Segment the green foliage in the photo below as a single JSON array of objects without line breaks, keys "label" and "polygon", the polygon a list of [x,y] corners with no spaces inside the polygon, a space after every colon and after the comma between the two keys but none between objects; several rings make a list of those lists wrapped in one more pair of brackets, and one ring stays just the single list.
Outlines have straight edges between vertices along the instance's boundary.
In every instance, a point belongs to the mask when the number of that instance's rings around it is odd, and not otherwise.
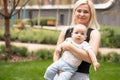
[{"label": "green foliage", "polygon": [[52,44],[56,44],[57,43],[58,35],[60,34],[55,31],[47,32],[48,31],[43,31],[43,35],[44,34],[42,37],[43,39],[41,43]]},{"label": "green foliage", "polygon": [[[26,57],[33,57],[34,59],[33,60],[39,59],[43,60],[50,59],[54,56],[53,55],[54,50],[52,49],[42,49],[32,52],[28,52],[28,49],[25,47],[19,47],[12,45],[12,49],[11,47],[12,51],[12,54],[11,52],[12,56]],[[2,60],[6,61],[7,59],[6,49],[5,45],[1,45],[0,48],[0,60]]]},{"label": "green foliage", "polygon": [[20,47],[12,46],[12,54],[15,55],[25,57],[29,54],[27,54],[28,51],[26,47]]},{"label": "green foliage", "polygon": [[53,55],[54,50],[51,50],[41,49],[35,52],[33,52],[34,56],[37,56],[37,59],[42,59],[43,60],[50,59],[54,56]]},{"label": "green foliage", "polygon": [[10,36],[12,41],[17,40],[18,36],[20,32],[21,31],[13,30],[15,29],[10,29],[10,32],[11,36]]},{"label": "green foliage", "polygon": [[99,53],[98,52],[97,58],[99,61],[110,62],[120,63],[120,54],[119,54],[115,52],[111,52],[106,55],[103,55]]},{"label": "green foliage", "polygon": [[119,33],[115,31],[117,30],[118,32],[117,28],[118,29],[117,27],[116,29],[112,27],[113,28],[109,27],[102,27],[101,32],[101,47],[110,47],[114,48],[112,47],[119,48],[120,48],[120,42],[119,44],[120,38],[120,34],[117,34]]},{"label": "green foliage", "polygon": [[2,35],[4,35],[4,31],[2,30],[0,30],[0,40],[4,40],[4,36]]},{"label": "green foliage", "polygon": [[22,42],[32,42],[32,37],[34,37],[34,30],[33,32],[30,28],[29,30],[23,30],[19,33],[18,40],[20,40]]},{"label": "green foliage", "polygon": [[[40,17],[40,25],[43,26],[48,26],[47,21],[52,20],[52,21],[56,21],[56,18],[52,17]],[[34,18],[32,21],[33,21],[34,25],[38,25],[38,18]]]},{"label": "green foliage", "polygon": [[104,47],[108,46],[112,47],[111,40],[111,39],[114,35],[114,31],[112,29],[108,28],[105,28],[101,30],[101,36],[102,34],[101,41],[101,46]]},{"label": "green foliage", "polygon": [[[13,55],[15,55],[25,57],[27,56],[27,53],[28,51],[26,47],[18,47],[13,45],[11,46],[12,54]],[[0,45],[0,53],[6,55],[6,49],[5,45]]]},{"label": "green foliage", "polygon": [[5,53],[6,51],[6,47],[3,45],[1,45],[0,48],[0,61],[5,60],[3,61],[7,61],[8,57]]},{"label": "green foliage", "polygon": [[0,53],[5,53],[6,52],[6,48],[5,45],[0,45]]},{"label": "green foliage", "polygon": [[11,30],[11,40],[13,41],[17,41],[15,40],[22,42],[36,43],[51,44],[56,44],[57,42],[58,37],[59,33],[59,31],[51,30],[44,29],[40,29],[28,28],[30,29],[22,30]]},{"label": "green foliage", "polygon": [[113,47],[115,47],[120,48],[120,41],[119,43],[120,39],[120,33],[119,35],[115,35],[110,38],[110,41]]}]

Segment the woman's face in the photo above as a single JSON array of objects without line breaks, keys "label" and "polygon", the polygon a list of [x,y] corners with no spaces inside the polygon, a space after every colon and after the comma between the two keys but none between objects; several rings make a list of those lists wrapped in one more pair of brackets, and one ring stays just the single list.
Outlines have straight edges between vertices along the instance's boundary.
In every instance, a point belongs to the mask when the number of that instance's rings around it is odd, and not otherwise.
[{"label": "woman's face", "polygon": [[90,18],[91,14],[89,6],[86,4],[82,4],[84,5],[80,5],[75,11],[75,20],[76,24],[82,24],[88,26],[88,25]]}]

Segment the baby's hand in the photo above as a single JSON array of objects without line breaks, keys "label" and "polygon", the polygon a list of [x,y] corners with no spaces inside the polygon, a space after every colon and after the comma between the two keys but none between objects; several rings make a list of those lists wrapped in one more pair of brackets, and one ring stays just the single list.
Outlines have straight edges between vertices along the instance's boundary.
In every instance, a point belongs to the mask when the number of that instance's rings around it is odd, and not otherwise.
[{"label": "baby's hand", "polygon": [[61,53],[62,49],[60,46],[57,46],[56,51],[57,53]]},{"label": "baby's hand", "polygon": [[93,64],[95,72],[100,66],[100,64],[98,62],[94,62]]}]

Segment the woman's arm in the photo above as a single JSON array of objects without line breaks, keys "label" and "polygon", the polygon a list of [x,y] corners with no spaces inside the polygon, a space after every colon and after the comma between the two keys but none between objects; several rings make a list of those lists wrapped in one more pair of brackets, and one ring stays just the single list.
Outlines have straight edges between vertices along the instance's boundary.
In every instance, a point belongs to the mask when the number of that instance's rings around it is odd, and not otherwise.
[{"label": "woman's arm", "polygon": [[[62,30],[58,38],[57,45],[57,46],[63,42],[64,42],[65,35],[67,30],[67,28],[66,28]],[[60,56],[60,51],[59,54],[56,48],[53,56],[53,60],[54,62],[58,60]]]},{"label": "woman's arm", "polygon": [[[62,44],[62,48],[65,50],[68,50],[69,51],[75,56],[79,59],[81,59],[87,62],[92,63],[92,62],[87,52],[82,49],[80,49],[76,47],[70,43],[68,42],[64,42],[64,44]],[[89,43],[92,48],[92,50],[95,51],[93,52],[97,54],[99,48],[100,40],[100,32],[98,30],[94,30],[91,32],[90,39]]]},{"label": "woman's arm", "polygon": [[96,55],[97,55],[100,43],[100,38],[101,36],[99,31],[98,30],[94,30],[91,32],[90,39],[89,43],[92,48],[92,49]]}]

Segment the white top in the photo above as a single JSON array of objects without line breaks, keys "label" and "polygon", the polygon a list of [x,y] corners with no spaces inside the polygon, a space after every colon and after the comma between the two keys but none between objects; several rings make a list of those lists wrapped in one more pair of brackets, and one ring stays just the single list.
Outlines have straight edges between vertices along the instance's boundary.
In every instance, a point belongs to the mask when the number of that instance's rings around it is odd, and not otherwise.
[{"label": "white top", "polygon": [[[71,53],[69,51],[65,51],[62,56],[61,58],[66,62],[72,66],[77,67],[81,64],[82,60],[77,58]],[[84,49],[86,51],[91,48],[89,44],[90,43],[88,43],[85,41],[84,40],[81,44],[77,44],[71,39],[73,38],[67,38],[67,41],[69,41],[74,45],[79,48]]]}]

